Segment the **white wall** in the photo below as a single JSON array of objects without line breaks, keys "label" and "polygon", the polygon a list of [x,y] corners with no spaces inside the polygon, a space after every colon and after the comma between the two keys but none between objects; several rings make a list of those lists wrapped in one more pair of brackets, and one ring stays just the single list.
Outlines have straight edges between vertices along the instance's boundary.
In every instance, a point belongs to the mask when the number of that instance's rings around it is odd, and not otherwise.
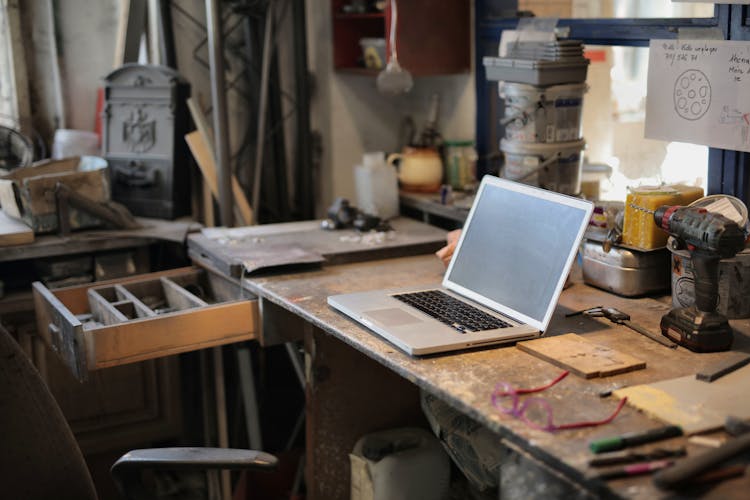
[{"label": "white wall", "polygon": [[[365,151],[394,151],[400,142],[399,133],[401,122],[407,116],[412,116],[419,131],[423,127],[428,110],[431,95],[436,92],[441,96],[440,129],[445,139],[473,139],[475,135],[475,96],[473,71],[468,74],[415,78],[414,90],[402,96],[390,97],[381,95],[376,89],[374,77],[333,72],[332,34],[330,2],[307,0],[309,63],[316,80],[316,92],[312,100],[312,128],[322,134],[323,154],[322,169],[319,182],[318,213],[328,206],[337,195],[355,200],[353,169]],[[401,18],[400,23],[409,21]]]}]

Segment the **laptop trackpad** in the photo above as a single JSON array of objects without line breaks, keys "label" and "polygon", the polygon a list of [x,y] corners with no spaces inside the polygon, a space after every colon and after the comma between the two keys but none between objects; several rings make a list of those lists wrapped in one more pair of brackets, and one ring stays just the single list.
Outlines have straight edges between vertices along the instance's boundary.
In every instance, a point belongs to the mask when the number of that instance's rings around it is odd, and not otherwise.
[{"label": "laptop trackpad", "polygon": [[423,320],[410,314],[402,309],[398,308],[384,308],[386,309],[381,309],[365,311],[364,315],[388,327],[395,327],[413,323],[423,322]]}]

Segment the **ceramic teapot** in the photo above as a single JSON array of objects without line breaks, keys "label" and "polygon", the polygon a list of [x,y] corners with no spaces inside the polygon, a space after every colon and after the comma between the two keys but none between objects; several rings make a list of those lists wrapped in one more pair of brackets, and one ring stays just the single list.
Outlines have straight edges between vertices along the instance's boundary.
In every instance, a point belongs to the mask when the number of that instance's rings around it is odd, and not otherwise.
[{"label": "ceramic teapot", "polygon": [[441,157],[435,148],[405,147],[402,153],[394,153],[388,156],[387,163],[393,165],[397,164],[398,170],[398,178],[403,189],[408,191],[429,192],[438,191],[441,185],[443,176],[443,166]]}]

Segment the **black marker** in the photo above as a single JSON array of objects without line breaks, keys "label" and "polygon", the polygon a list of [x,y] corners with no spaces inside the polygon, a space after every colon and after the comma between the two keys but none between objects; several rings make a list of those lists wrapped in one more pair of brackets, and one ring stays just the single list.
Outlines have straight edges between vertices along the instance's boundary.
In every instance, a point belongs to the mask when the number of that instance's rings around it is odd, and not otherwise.
[{"label": "black marker", "polygon": [[613,437],[597,440],[590,443],[590,448],[592,452],[597,453],[620,450],[629,447],[679,436],[683,434],[682,429],[678,426],[669,426],[658,428],[639,433],[631,433]]}]

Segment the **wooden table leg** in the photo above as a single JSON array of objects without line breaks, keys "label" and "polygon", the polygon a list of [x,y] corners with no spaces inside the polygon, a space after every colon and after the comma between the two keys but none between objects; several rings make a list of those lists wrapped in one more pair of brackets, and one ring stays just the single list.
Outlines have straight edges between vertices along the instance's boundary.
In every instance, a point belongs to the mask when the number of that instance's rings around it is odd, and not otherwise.
[{"label": "wooden table leg", "polygon": [[348,455],[356,442],[362,435],[379,430],[408,426],[427,427],[426,420],[421,411],[418,388],[392,371],[333,337],[314,327],[306,328],[305,344],[307,384],[306,389],[306,417],[307,451],[306,468],[307,498],[311,500],[327,500],[348,499],[350,495],[350,468]]}]

